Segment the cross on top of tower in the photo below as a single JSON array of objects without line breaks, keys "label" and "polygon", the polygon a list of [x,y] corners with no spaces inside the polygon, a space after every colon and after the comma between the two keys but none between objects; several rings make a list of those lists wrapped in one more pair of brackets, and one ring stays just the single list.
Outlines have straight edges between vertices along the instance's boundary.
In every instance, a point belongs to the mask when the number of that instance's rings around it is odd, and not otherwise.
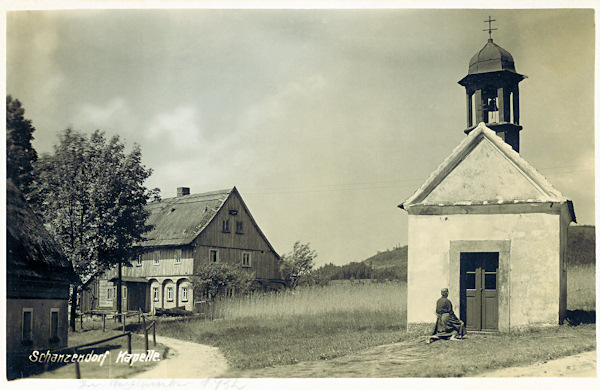
[{"label": "cross on top of tower", "polygon": [[491,22],[496,21],[496,20],[491,19],[491,15],[490,17],[489,15],[488,20],[485,20],[484,23],[488,23],[488,28],[483,30],[484,31],[488,31],[489,35],[489,40],[492,40],[492,36],[491,35],[493,30],[497,30],[497,28],[491,28]]}]

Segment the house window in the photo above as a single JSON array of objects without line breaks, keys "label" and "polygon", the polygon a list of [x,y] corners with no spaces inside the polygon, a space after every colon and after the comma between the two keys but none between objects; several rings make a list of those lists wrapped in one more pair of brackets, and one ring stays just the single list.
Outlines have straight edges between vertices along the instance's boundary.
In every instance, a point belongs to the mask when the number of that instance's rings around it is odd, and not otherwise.
[{"label": "house window", "polygon": [[142,266],[142,254],[139,254],[137,258],[136,265],[137,266]]},{"label": "house window", "polygon": [[173,287],[167,287],[167,301],[172,301],[173,299]]},{"label": "house window", "polygon": [[174,256],[175,260],[175,264],[179,264],[181,263],[182,251],[181,249],[176,249],[175,252]]},{"label": "house window", "polygon": [[156,266],[160,265],[160,251],[155,251],[153,254],[153,264]]},{"label": "house window", "polygon": [[113,289],[112,287],[108,287],[107,290],[107,300],[112,300],[113,298]]},{"label": "house window", "polygon": [[229,225],[229,221],[228,219],[224,219],[222,223],[222,232],[227,233],[231,232],[230,231]]},{"label": "house window", "polygon": [[159,299],[158,287],[154,287],[152,288],[153,294],[153,301],[158,301]]},{"label": "house window", "polygon": [[188,287],[182,287],[181,294],[182,292],[182,301],[188,301]]},{"label": "house window", "polygon": [[210,250],[209,255],[209,261],[212,263],[216,263],[218,259],[218,251],[216,250]]},{"label": "house window", "polygon": [[50,310],[50,342],[55,342],[59,341],[58,335],[59,335],[58,329],[59,323],[59,310],[58,308],[54,308]]},{"label": "house window", "polygon": [[251,267],[251,262],[250,253],[248,252],[244,252],[242,255],[242,267]]},{"label": "house window", "polygon": [[243,234],[243,222],[241,221],[236,221],[236,234]]},{"label": "house window", "polygon": [[228,298],[234,297],[235,289],[232,287],[227,287],[225,293],[226,297],[230,297]]},{"label": "house window", "polygon": [[123,286],[122,293],[122,298],[125,299],[127,298],[127,286]]},{"label": "house window", "polygon": [[112,289],[112,294],[113,298],[116,298],[116,287],[115,285]]},{"label": "house window", "polygon": [[32,343],[32,330],[33,308],[24,308],[22,314],[22,341],[28,343]]}]

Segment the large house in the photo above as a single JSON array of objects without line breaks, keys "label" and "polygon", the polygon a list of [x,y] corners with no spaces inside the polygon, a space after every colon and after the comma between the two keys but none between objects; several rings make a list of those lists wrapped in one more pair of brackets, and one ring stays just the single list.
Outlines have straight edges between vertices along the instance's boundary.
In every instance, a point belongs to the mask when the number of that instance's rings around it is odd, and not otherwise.
[{"label": "large house", "polygon": [[81,283],[72,266],[59,245],[44,227],[41,219],[30,209],[21,193],[9,179],[7,185],[7,255],[7,280],[6,321],[7,375],[8,379],[20,378],[35,369],[27,357],[34,350],[58,349],[68,346],[68,303],[70,284]]},{"label": "large house", "polygon": [[[194,302],[203,299],[200,293],[194,294],[190,278],[202,264],[222,262],[238,268],[253,275],[255,289],[274,290],[284,286],[279,269],[280,258],[258,226],[236,188],[199,194],[190,194],[189,188],[179,187],[177,197],[149,203],[147,207],[150,212],[148,224],[154,228],[144,236],[145,240],[138,244],[142,252],[130,267],[122,267],[122,311],[142,309],[146,312],[155,310],[182,307],[188,310],[194,310]],[[85,284],[80,307],[84,311],[116,309],[116,293],[117,269],[113,268],[99,277],[93,278]]]}]

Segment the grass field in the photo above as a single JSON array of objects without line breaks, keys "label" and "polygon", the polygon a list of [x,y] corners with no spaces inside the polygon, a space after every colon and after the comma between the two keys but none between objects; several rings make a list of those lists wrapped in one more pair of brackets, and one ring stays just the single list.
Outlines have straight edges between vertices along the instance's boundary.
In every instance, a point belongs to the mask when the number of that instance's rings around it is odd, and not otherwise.
[{"label": "grass field", "polygon": [[[267,294],[219,302],[215,308],[215,321],[190,320],[161,324],[159,334],[218,347],[224,354],[232,367],[231,376],[293,377],[327,375],[327,363],[333,359],[337,361],[372,353],[380,348],[393,348],[395,357],[388,354],[369,356],[364,359],[379,361],[377,376],[424,376],[439,377],[468,375],[480,371],[556,358],[595,348],[595,324],[542,328],[505,334],[485,335],[471,335],[468,341],[461,343],[434,343],[432,348],[423,342],[423,336],[430,330],[430,323],[406,331],[405,304],[406,284],[389,282],[366,284],[346,283]],[[595,267],[591,265],[580,265],[569,269],[568,290],[568,310],[595,310]],[[449,367],[435,363],[438,358],[417,358],[409,365],[403,364],[403,372],[397,371],[398,367],[391,367],[387,374],[379,369],[403,354],[402,350],[419,351],[417,355],[435,351],[436,356],[448,361],[458,354],[462,356],[460,364]],[[349,376],[370,376],[359,368],[357,359],[357,373],[345,373]]]},{"label": "grass field", "polygon": [[238,368],[259,368],[273,365],[290,364],[308,360],[330,359],[363,349],[397,341],[405,328],[406,323],[404,302],[405,284],[392,283],[354,284],[347,283],[324,287],[300,289],[276,294],[265,294],[239,300],[231,300],[223,303],[216,313],[220,318],[213,321],[191,321],[160,324],[159,333],[163,335],[215,346],[225,354],[230,364]]},{"label": "grass field", "polygon": [[596,278],[595,271],[595,265],[591,264],[586,264],[582,265],[569,265],[567,271],[567,310],[574,310],[595,311],[596,303],[596,293],[595,282]]}]

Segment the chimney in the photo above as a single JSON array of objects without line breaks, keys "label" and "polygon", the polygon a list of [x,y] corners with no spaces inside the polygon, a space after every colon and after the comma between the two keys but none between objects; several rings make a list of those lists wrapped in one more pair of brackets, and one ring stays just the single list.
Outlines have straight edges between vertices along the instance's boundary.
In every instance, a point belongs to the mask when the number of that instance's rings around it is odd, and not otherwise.
[{"label": "chimney", "polygon": [[190,188],[188,187],[178,187],[177,190],[177,197],[182,197],[190,194]]}]

